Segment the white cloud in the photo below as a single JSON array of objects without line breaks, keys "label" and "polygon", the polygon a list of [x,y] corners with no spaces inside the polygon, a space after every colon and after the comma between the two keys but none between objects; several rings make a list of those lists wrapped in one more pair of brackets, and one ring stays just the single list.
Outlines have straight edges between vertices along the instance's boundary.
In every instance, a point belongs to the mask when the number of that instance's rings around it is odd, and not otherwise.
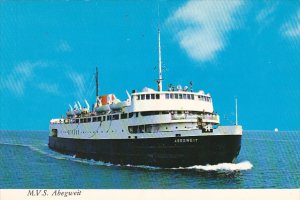
[{"label": "white cloud", "polygon": [[63,40],[61,41],[60,42],[56,49],[58,52],[70,52],[72,49],[68,42]]},{"label": "white cloud", "polygon": [[40,90],[45,91],[48,93],[56,95],[60,94],[59,93],[59,88],[57,84],[41,83],[36,86],[40,89]]},{"label": "white cloud", "polygon": [[47,63],[42,61],[31,62],[29,61],[23,61],[15,66],[10,74],[9,74],[5,77],[1,77],[0,83],[0,89],[6,89],[20,96],[23,95],[26,87],[26,85],[34,75],[34,73],[35,69],[48,66],[47,65]]},{"label": "white cloud", "polygon": [[281,31],[283,35],[289,38],[295,39],[299,39],[300,37],[300,9],[298,9],[297,14],[293,17],[281,27]]},{"label": "white cloud", "polygon": [[72,71],[73,72],[67,72],[66,74],[69,79],[73,82],[74,88],[74,93],[78,99],[82,99],[87,98],[84,96],[85,88],[85,80],[84,75],[80,74],[76,72]]},{"label": "white cloud", "polygon": [[217,53],[223,50],[226,46],[229,32],[236,28],[240,25],[236,15],[242,9],[243,1],[220,1],[222,0],[215,1],[211,0],[209,1],[190,1],[175,11],[171,17],[167,21],[167,25],[171,25],[176,31],[176,36],[181,48],[183,48],[190,57],[198,61],[204,62],[205,61],[211,61],[216,58]]},{"label": "white cloud", "polygon": [[261,10],[256,17],[257,22],[262,23],[269,23],[271,19],[269,18],[272,18],[272,15],[278,6],[278,3],[274,4],[275,3],[271,2],[272,4],[267,6],[267,7]]}]

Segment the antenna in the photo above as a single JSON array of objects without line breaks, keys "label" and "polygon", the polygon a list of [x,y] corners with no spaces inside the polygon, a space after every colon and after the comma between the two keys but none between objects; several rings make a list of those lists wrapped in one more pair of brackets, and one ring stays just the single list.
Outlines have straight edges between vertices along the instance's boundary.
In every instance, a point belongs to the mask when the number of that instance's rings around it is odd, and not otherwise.
[{"label": "antenna", "polygon": [[96,99],[98,96],[98,68],[96,65],[96,72],[95,76],[96,82]]},{"label": "antenna", "polygon": [[159,73],[159,78],[157,82],[158,82],[158,91],[162,91],[162,71],[161,56],[161,52],[160,37],[160,31],[159,16],[159,3],[158,6],[158,57]]},{"label": "antenna", "polygon": [[235,104],[236,114],[236,123],[234,124],[238,125],[238,100],[236,96],[235,100]]},{"label": "antenna", "polygon": [[159,72],[158,86],[158,90],[161,91],[162,91],[162,72],[161,57],[161,53],[160,38],[160,31],[158,26],[158,51],[159,55],[158,56]]}]

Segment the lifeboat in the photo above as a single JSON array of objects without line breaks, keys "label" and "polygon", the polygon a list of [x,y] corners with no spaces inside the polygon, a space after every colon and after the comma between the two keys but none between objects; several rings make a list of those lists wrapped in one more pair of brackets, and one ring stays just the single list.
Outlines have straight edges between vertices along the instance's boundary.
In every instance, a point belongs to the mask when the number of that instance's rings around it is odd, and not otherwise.
[{"label": "lifeboat", "polygon": [[66,112],[67,117],[73,117],[75,115],[74,111],[70,111]]},{"label": "lifeboat", "polygon": [[122,103],[119,99],[115,99],[111,102],[113,103],[109,105],[111,110],[118,110],[122,109]]},{"label": "lifeboat", "polygon": [[123,101],[122,102],[118,99],[115,99],[111,105],[110,103],[110,109],[113,110],[121,110],[122,108],[130,106],[130,102],[129,100]]},{"label": "lifeboat", "polygon": [[81,114],[81,110],[74,110],[74,114],[79,115]]},{"label": "lifeboat", "polygon": [[69,109],[66,113],[67,117],[73,117],[75,114],[71,105],[69,103],[70,111]]},{"label": "lifeboat", "polygon": [[108,105],[102,105],[104,106],[95,107],[95,111],[99,113],[100,112],[106,112],[110,111],[110,106]]},{"label": "lifeboat", "polygon": [[112,94],[108,94],[110,95],[106,95],[98,97],[97,96],[97,100],[96,98],[97,103],[94,109],[97,113],[109,112],[111,109],[110,110],[110,105],[109,105],[115,98],[116,97]]}]

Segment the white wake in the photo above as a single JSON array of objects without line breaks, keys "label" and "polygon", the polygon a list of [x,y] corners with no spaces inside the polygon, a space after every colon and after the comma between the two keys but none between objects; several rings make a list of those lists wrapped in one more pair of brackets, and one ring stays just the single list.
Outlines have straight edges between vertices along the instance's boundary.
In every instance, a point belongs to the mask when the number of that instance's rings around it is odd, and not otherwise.
[{"label": "white wake", "polygon": [[252,169],[253,165],[248,161],[242,161],[244,162],[236,163],[222,163],[214,165],[197,165],[188,167],[172,168],[175,169],[193,169],[207,171],[237,171],[248,170]]}]

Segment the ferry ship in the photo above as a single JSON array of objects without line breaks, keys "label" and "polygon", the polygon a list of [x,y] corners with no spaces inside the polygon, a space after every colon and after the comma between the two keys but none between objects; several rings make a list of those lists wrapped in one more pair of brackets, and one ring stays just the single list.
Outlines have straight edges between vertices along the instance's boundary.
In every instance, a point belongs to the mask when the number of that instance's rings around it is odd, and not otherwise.
[{"label": "ferry ship", "polygon": [[220,126],[220,116],[214,112],[213,103],[211,95],[201,90],[194,92],[191,84],[185,87],[169,85],[167,90],[163,92],[163,84],[161,60],[160,33],[158,29],[158,89],[145,88],[141,91],[133,90],[130,95],[126,90],[128,98],[121,102],[114,94],[98,95],[98,69],[96,69],[96,100],[91,109],[89,103],[85,100],[86,108],[81,107],[80,101],[71,106],[65,117],[50,120],[49,131],[49,148],[58,152],[82,158],[123,165],[137,165],[156,166],[169,168],[233,162],[240,152],[242,132],[242,126],[238,125],[237,120],[235,125],[227,126]]}]

